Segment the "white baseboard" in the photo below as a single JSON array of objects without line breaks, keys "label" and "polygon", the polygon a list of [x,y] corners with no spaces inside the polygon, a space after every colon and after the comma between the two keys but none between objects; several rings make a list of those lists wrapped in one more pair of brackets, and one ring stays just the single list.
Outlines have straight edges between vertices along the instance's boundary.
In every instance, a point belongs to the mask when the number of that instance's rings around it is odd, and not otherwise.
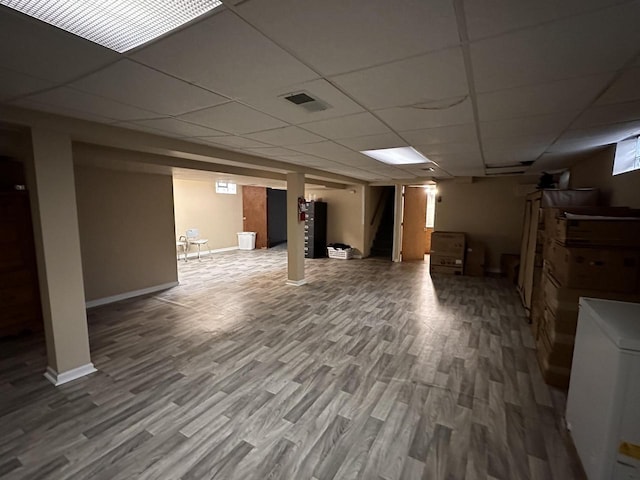
[{"label": "white baseboard", "polygon": [[58,386],[88,375],[97,371],[92,362],[87,364],[61,373],[56,372],[53,368],[47,367],[44,377],[52,383],[53,385]]},{"label": "white baseboard", "polygon": [[297,286],[301,286],[306,284],[307,283],[305,279],[301,279],[303,280],[287,280],[286,283],[288,285]]},{"label": "white baseboard", "polygon": [[158,285],[138,290],[128,292],[104,298],[92,300],[86,302],[86,308],[90,308],[107,304],[112,303],[131,298],[152,293],[159,291],[168,289],[176,286],[180,283],[176,281]]},{"label": "white baseboard", "polygon": [[[239,250],[239,246],[231,246],[233,247],[228,247],[216,249],[208,250],[202,250],[199,257],[204,257],[214,253],[226,252],[227,251]],[[187,259],[198,258],[198,251],[195,252],[189,252],[187,255]],[[184,261],[184,253],[177,254],[177,259]]]}]

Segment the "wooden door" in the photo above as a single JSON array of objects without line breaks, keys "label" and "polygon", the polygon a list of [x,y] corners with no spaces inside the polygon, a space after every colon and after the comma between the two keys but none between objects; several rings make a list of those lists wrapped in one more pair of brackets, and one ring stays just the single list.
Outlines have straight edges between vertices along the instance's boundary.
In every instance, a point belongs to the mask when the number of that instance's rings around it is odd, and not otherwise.
[{"label": "wooden door", "polygon": [[267,192],[266,187],[242,186],[243,208],[243,231],[252,232],[256,232],[256,248],[267,248],[268,237],[267,218]]},{"label": "wooden door", "polygon": [[424,260],[425,248],[426,203],[427,199],[427,192],[425,188],[419,187],[405,187],[402,236],[402,261],[419,260]]}]

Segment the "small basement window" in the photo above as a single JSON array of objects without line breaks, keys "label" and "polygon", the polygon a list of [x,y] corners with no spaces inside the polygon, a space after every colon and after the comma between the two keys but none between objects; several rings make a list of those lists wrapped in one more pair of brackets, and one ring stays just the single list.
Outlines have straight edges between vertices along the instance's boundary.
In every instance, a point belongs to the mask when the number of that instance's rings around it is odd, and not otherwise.
[{"label": "small basement window", "polygon": [[236,183],[227,181],[216,181],[215,185],[216,193],[223,194],[237,194],[237,187]]},{"label": "small basement window", "polygon": [[640,169],[640,136],[635,138],[630,139],[617,143],[612,173],[614,176],[631,171]]}]

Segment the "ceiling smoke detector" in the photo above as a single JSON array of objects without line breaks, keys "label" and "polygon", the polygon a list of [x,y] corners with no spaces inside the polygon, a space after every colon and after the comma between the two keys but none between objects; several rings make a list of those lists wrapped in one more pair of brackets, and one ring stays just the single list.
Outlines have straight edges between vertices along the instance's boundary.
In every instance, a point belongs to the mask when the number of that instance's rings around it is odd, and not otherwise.
[{"label": "ceiling smoke detector", "polygon": [[296,105],[301,107],[309,112],[316,112],[323,111],[329,108],[328,104],[313,97],[306,92],[298,92],[296,93],[289,94],[282,97],[286,100]]}]

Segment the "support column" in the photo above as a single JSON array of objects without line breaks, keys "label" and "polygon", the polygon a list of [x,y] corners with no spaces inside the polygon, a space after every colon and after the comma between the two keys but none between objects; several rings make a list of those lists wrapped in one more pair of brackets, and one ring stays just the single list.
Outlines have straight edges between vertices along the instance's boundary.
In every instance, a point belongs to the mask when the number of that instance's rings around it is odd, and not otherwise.
[{"label": "support column", "polygon": [[303,173],[287,173],[287,239],[288,261],[288,277],[287,284],[292,285],[299,286],[306,283],[304,276],[304,261],[305,257],[304,244],[304,222],[299,222],[298,209],[298,197],[304,197],[305,178]]},{"label": "support column", "polygon": [[66,134],[38,128],[32,128],[33,158],[25,163],[32,207],[36,248],[48,361],[45,377],[55,385],[59,385],[96,371],[90,359],[89,343],[82,270],[71,141]]}]

